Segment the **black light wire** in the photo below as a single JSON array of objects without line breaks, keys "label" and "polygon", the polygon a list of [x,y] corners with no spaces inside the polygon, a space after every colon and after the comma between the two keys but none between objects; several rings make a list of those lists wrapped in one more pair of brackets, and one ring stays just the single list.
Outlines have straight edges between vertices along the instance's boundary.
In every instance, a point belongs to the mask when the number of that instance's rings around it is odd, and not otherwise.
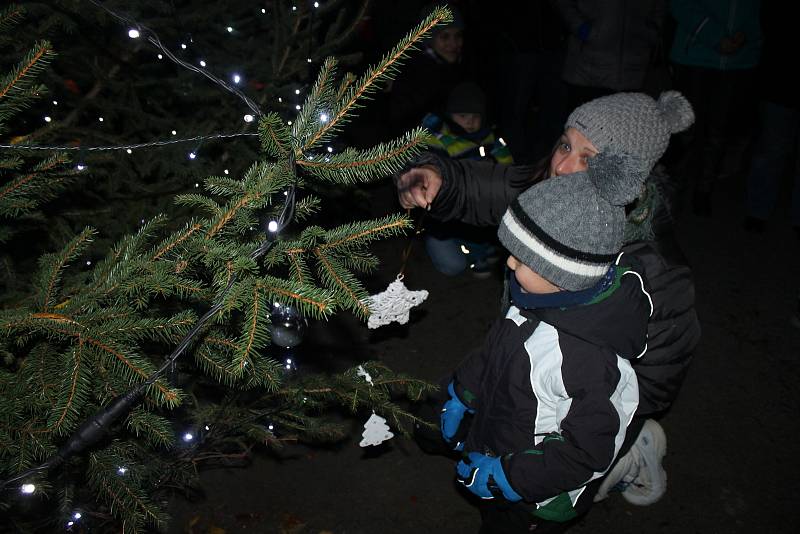
[{"label": "black light wire", "polygon": [[[141,399],[146,389],[150,386],[168,369],[173,365],[208,321],[213,316],[221,309],[230,290],[238,279],[238,273],[234,273],[212,307],[204,314],[184,337],[158,370],[154,372],[142,383],[124,395],[118,397],[81,425],[59,449],[56,453],[40,465],[25,471],[0,483],[0,490],[5,489],[9,484],[40,472],[57,467],[70,457],[81,452],[101,439],[112,423],[128,412]],[[265,220],[262,226],[267,238],[251,253],[250,258],[255,260],[267,253],[274,245],[276,236],[293,220],[296,198],[294,184],[286,190],[286,201],[274,229],[269,229],[269,221]],[[293,156],[290,161],[293,171],[297,171]]]},{"label": "black light wire", "polygon": [[88,146],[57,146],[35,145],[5,144],[0,144],[0,149],[30,150],[39,151],[81,151],[90,152],[97,151],[130,150],[160,146],[164,146],[181,143],[219,139],[225,139],[239,137],[257,137],[259,133],[224,133],[201,135],[185,138],[154,141],[139,143],[120,145]]},{"label": "black light wire", "polygon": [[151,29],[127,16],[121,14],[107,7],[96,0],[87,0],[88,2],[105,11],[111,16],[137,30],[146,40],[164,53],[164,55],[177,64],[193,72],[199,73],[238,97],[259,117],[263,116],[263,113],[256,103],[254,102],[237,88],[220,78],[213,75],[205,69],[199,68],[175,56],[161,41],[157,34]]},{"label": "black light wire", "polygon": [[[221,309],[228,293],[238,278],[238,273],[234,273],[212,307],[202,316],[167,358],[159,369],[153,373],[143,382],[127,393],[117,398],[83,423],[55,453],[41,464],[0,482],[0,491],[6,489],[9,484],[29,477],[40,472],[57,467],[74,455],[80,453],[100,440],[106,433],[111,424],[130,411],[133,406],[141,399],[145,391],[149,387],[168,369],[175,363],[207,321]],[[131,19],[115,12],[94,0],[87,1],[107,12],[115,18],[131,25],[141,32],[146,31],[148,41],[163,51],[166,56],[176,63],[190,70],[201,74],[239,97],[259,116],[264,116],[256,104],[237,89],[207,72],[178,58],[162,45],[156,33]],[[295,186],[291,185],[286,192],[286,201],[273,231],[269,226],[270,220],[262,221],[262,231],[267,236],[261,245],[252,252],[250,258],[254,260],[268,252],[274,244],[278,233],[286,227],[293,219],[296,199]],[[296,160],[292,152],[289,161],[292,173],[297,174]]]}]

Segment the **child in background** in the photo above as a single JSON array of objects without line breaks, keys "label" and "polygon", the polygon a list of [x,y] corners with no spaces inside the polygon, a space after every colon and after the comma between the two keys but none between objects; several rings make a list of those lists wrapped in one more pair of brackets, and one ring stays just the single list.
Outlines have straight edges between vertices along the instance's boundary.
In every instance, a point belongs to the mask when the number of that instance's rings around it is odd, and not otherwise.
[{"label": "child in background", "polygon": [[456,86],[448,96],[444,117],[433,113],[427,114],[423,120],[423,126],[435,137],[429,149],[438,151],[456,159],[485,160],[506,164],[513,164],[513,158],[503,139],[496,136],[494,130],[485,122],[486,112],[485,96],[479,86],[472,82],[465,82]]},{"label": "child in background", "polygon": [[[513,164],[513,158],[504,140],[496,135],[492,127],[487,125],[485,96],[479,86],[472,82],[464,82],[455,87],[448,97],[444,114],[428,113],[423,120],[423,126],[434,136],[430,150],[457,160],[482,160],[505,164]],[[489,277],[492,263],[497,260],[494,233],[490,230],[458,222],[442,223],[428,223],[425,241],[426,249],[437,270],[448,275],[457,275],[468,268],[478,278]]]}]

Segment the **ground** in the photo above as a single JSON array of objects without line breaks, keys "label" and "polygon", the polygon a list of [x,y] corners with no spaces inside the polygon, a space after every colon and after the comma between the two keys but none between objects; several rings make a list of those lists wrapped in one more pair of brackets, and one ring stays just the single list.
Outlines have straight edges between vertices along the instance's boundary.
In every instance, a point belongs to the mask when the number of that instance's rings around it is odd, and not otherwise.
[{"label": "ground", "polygon": [[[796,459],[799,405],[800,329],[790,326],[800,288],[800,245],[783,212],[776,214],[765,234],[748,234],[741,229],[741,189],[729,184],[720,188],[712,220],[682,214],[676,223],[679,240],[693,268],[696,281],[696,303],[704,334],[682,392],[670,413],[661,422],[669,438],[665,463],[669,488],[663,500],[646,508],[630,505],[617,494],[597,505],[569,532],[587,534],[795,532],[796,497],[800,494],[800,464]],[[205,497],[191,502],[177,498],[172,501],[170,532],[221,533],[243,532],[301,534],[477,532],[479,512],[455,485],[453,463],[441,457],[425,455],[413,441],[398,436],[378,448],[359,448],[362,421],[353,421],[352,437],[336,447],[317,449],[291,445],[277,458],[259,454],[248,468],[206,471],[201,474]],[[372,331],[345,318],[314,326],[306,337],[317,358],[349,363],[375,358],[394,368],[434,382],[452,370],[468,349],[479,343],[498,310],[500,276],[481,281],[468,274],[449,278],[434,271],[420,244],[415,242],[404,280],[409,289],[429,289],[430,297],[413,313],[409,324]],[[368,283],[377,291],[385,287],[399,270],[408,238],[381,243],[377,250],[383,259],[381,272]],[[397,211],[389,186],[374,189],[373,210]]]}]

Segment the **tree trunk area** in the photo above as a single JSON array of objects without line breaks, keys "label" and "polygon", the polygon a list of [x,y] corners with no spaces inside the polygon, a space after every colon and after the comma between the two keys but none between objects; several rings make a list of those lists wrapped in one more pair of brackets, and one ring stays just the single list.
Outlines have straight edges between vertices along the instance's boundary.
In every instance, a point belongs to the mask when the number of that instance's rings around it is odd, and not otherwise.
[{"label": "tree trunk area", "polygon": [[[782,212],[774,217],[764,234],[746,233],[742,228],[742,188],[727,182],[718,191],[719,208],[712,219],[701,219],[685,212],[678,217],[675,232],[694,270],[697,311],[704,331],[690,371],[674,408],[660,421],[667,434],[667,453],[664,464],[668,477],[667,494],[653,506],[636,507],[617,494],[596,505],[570,533],[693,533],[794,532],[800,469],[796,456],[798,429],[798,372],[800,361],[800,330],[789,325],[800,287],[800,244]],[[359,448],[362,426],[369,414],[352,419],[352,436],[343,443],[321,448],[290,444],[276,453],[258,452],[249,467],[202,471],[203,497],[190,501],[176,496],[170,505],[172,533],[241,532],[304,534],[335,533],[477,532],[481,521],[475,504],[455,482],[452,461],[423,453],[413,440],[398,436],[375,448]],[[340,369],[369,359],[380,360],[393,369],[435,382],[453,370],[468,350],[479,344],[498,311],[502,284],[500,264],[494,277],[479,280],[468,273],[451,278],[434,271],[421,240],[415,240],[403,281],[410,290],[427,289],[431,294],[421,306],[412,310],[410,323],[371,330],[346,315],[310,328],[297,354],[299,373],[305,367]],[[402,253],[410,237],[380,242],[375,249],[383,262],[378,273],[367,282],[371,293],[382,291],[400,270]],[[377,215],[399,210],[390,182],[373,189],[369,211]]]}]

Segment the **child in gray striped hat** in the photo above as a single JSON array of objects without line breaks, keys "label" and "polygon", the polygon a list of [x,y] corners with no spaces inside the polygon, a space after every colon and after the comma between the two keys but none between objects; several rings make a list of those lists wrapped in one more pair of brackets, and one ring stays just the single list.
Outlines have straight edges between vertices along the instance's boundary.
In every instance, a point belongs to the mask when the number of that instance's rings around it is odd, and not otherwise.
[{"label": "child in gray striped hat", "polygon": [[[625,206],[637,198],[652,166],[666,146],[634,153],[619,136],[592,122],[593,113],[580,114],[581,107],[573,113],[577,128],[596,131],[598,154],[588,160],[586,171],[554,176],[531,187],[512,202],[501,221],[497,236],[508,251],[510,303],[506,316],[494,323],[483,346],[469,355],[457,369],[448,387],[449,399],[440,415],[443,439],[464,455],[456,467],[458,481],[479,498],[484,529],[488,532],[527,532],[535,528],[560,533],[572,520],[588,510],[603,479],[624,447],[639,431],[627,434],[639,404],[639,386],[632,362],[646,354],[648,321],[654,307],[637,261],[620,261],[626,220]],[[669,137],[669,127],[644,144],[648,148]],[[473,415],[468,432],[459,432],[466,413]],[[659,456],[652,465],[662,473]]]}]

